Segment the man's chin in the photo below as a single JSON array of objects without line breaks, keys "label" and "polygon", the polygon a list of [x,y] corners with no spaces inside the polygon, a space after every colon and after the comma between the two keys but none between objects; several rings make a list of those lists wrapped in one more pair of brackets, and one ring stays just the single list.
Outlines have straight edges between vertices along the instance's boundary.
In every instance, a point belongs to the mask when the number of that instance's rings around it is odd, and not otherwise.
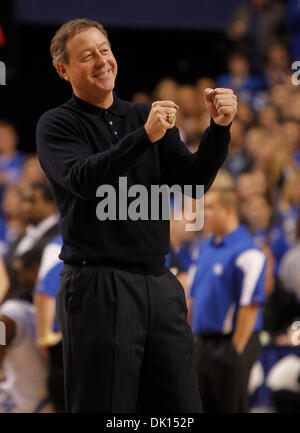
[{"label": "man's chin", "polygon": [[114,89],[115,85],[115,79],[111,77],[110,78],[106,80],[102,80],[98,82],[96,79],[95,84],[95,86],[100,90],[111,91]]},{"label": "man's chin", "polygon": [[113,91],[115,86],[115,83],[112,83],[108,85],[100,85],[98,86],[97,84],[96,88],[97,88],[99,92],[106,92],[108,93]]}]

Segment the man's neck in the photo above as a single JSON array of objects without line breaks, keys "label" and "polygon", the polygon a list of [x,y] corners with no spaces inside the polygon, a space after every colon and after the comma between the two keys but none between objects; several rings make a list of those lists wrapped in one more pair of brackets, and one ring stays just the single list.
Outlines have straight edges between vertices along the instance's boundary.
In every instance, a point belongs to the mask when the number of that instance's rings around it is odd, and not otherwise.
[{"label": "man's neck", "polygon": [[113,93],[112,91],[105,93],[101,95],[90,95],[82,94],[75,89],[73,89],[75,95],[79,98],[88,103],[96,106],[100,108],[104,108],[105,109],[110,107],[113,103]]},{"label": "man's neck", "polygon": [[217,242],[218,243],[222,241],[223,237],[224,237],[230,233],[231,233],[237,229],[239,225],[239,221],[236,219],[232,219],[234,220],[229,220],[224,227],[217,232],[215,232],[215,238]]}]

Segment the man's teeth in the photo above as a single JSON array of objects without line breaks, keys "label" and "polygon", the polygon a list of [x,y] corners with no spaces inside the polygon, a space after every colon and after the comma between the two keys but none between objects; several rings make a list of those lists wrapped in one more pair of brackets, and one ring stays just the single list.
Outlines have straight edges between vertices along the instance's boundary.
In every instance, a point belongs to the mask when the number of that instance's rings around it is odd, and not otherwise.
[{"label": "man's teeth", "polygon": [[105,71],[100,73],[94,74],[94,76],[105,75],[105,74],[110,72],[110,69],[109,69]]}]

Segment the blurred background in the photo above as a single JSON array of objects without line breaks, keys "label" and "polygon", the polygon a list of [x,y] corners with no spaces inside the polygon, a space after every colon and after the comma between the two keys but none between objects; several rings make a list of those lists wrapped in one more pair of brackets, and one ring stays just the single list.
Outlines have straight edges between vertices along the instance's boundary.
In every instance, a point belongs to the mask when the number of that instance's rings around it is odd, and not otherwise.
[{"label": "blurred background", "polygon": [[[50,369],[41,367],[41,381],[46,378],[54,411],[63,412],[61,353],[59,347],[59,332],[54,322],[53,301],[57,287],[57,273],[51,277],[49,271],[61,265],[53,255],[60,243],[56,211],[49,188],[35,155],[35,126],[41,114],[71,98],[71,86],[59,78],[51,63],[49,48],[51,38],[62,23],[73,18],[85,17],[100,21],[106,28],[119,69],[116,85],[117,94],[122,99],[151,103],[156,100],[173,99],[180,107],[176,122],[182,139],[191,152],[195,151],[210,120],[204,105],[203,92],[206,87],[231,87],[238,97],[239,108],[231,129],[232,136],[229,155],[214,185],[234,189],[240,202],[240,219],[268,259],[265,286],[264,322],[261,335],[262,354],[250,377],[249,394],[252,412],[285,412],[300,411],[300,354],[298,345],[292,340],[291,325],[300,318],[300,85],[293,79],[293,62],[300,61],[300,0],[184,0],[123,1],[119,0],[71,0],[6,0],[0,4],[0,60],[6,64],[6,85],[0,86],[0,250],[5,264],[1,269],[0,302],[4,303],[13,296],[34,303],[37,311],[32,327],[41,339],[46,333],[43,321],[46,312],[52,311],[50,327],[57,337],[38,345],[39,352],[50,359]],[[166,260],[182,283],[189,298],[189,273],[196,262],[197,253],[201,240],[209,233],[186,233],[183,225],[171,220],[171,253]],[[281,361],[278,380],[268,380],[269,372]],[[0,411],[14,411],[14,406],[6,395]],[[7,379],[7,372],[2,364],[3,384]],[[44,291],[45,298],[35,296]],[[12,312],[12,320],[18,321]]]}]

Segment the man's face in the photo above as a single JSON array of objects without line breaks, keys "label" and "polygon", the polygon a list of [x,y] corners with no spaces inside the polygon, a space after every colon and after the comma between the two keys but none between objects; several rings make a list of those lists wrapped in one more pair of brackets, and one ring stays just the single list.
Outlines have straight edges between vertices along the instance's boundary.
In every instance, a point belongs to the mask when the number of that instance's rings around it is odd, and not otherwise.
[{"label": "man's face", "polygon": [[223,229],[224,221],[226,221],[227,215],[225,207],[221,206],[219,202],[218,192],[210,191],[205,195],[204,202],[204,220],[205,228],[209,231],[215,234],[221,234]]},{"label": "man's face", "polygon": [[11,127],[5,126],[1,126],[0,129],[0,154],[7,154],[14,151],[17,145],[17,136],[15,132]]},{"label": "man's face", "polygon": [[77,34],[67,41],[66,47],[68,55],[68,64],[63,64],[65,72],[64,77],[69,80],[76,95],[85,99],[95,99],[95,95],[104,96],[113,90],[117,73],[117,63],[112,53],[109,42],[103,34],[94,26]]},{"label": "man's face", "polygon": [[28,188],[29,189],[24,190],[22,194],[21,207],[21,213],[22,217],[26,223],[33,224],[37,224],[42,221],[45,217],[45,210],[48,209],[47,203],[44,199],[41,190]]}]

